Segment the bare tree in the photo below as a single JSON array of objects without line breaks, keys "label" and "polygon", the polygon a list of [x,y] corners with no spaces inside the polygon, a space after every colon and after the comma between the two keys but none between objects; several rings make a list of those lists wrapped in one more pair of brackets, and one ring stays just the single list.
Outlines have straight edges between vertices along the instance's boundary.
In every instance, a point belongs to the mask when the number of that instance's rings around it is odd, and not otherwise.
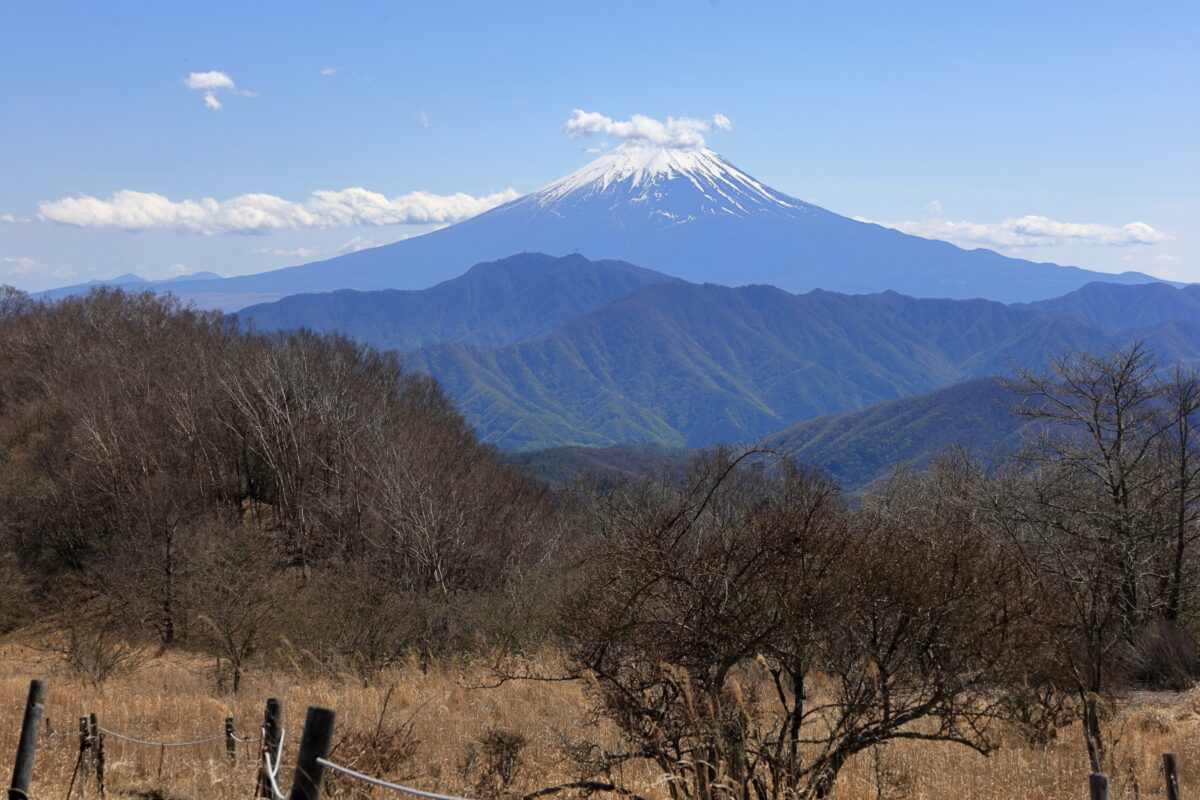
[{"label": "bare tree", "polygon": [[1195,591],[1193,554],[1196,543],[1200,538],[1200,467],[1200,372],[1176,367],[1160,388],[1166,419],[1170,426],[1160,448],[1164,480],[1162,504],[1168,509],[1170,518],[1166,526],[1165,569],[1161,569],[1162,583],[1158,590],[1163,618],[1173,622],[1178,620],[1183,612],[1185,595]]},{"label": "bare tree", "polygon": [[846,510],[829,481],[786,465],[771,470],[718,453],[703,463],[681,490],[673,482],[644,482],[589,496],[595,528],[581,556],[580,587],[564,603],[565,630],[577,665],[590,678],[602,712],[618,725],[629,743],[628,757],[652,758],[669,778],[670,792],[680,800],[708,800],[723,793],[742,798],[827,797],[848,758],[890,740],[908,738],[953,741],[986,753],[992,746],[988,731],[1029,615],[1020,569],[979,533],[969,514],[929,514],[931,495],[910,484],[876,500],[860,513]]},{"label": "bare tree", "polygon": [[269,541],[253,528],[240,526],[227,534],[217,520],[202,532],[202,550],[196,557],[189,588],[190,603],[199,619],[199,639],[216,660],[215,673],[218,685],[237,694],[247,667],[277,629],[275,617],[289,601],[287,587],[278,570],[279,557]]},{"label": "bare tree", "polygon": [[1160,380],[1158,364],[1140,341],[1108,355],[1074,354],[1052,359],[1047,373],[1022,372],[1010,385],[1024,400],[1016,412],[1032,422],[1026,446],[1016,455],[1006,473],[988,488],[997,522],[1029,569],[1064,599],[1060,656],[1072,677],[1079,699],[1091,768],[1101,772],[1108,757],[1101,722],[1107,697],[1157,616],[1178,614],[1181,596],[1172,589],[1182,585],[1186,560],[1195,537],[1196,462],[1191,421],[1196,410],[1194,381],[1181,374],[1174,383]]}]

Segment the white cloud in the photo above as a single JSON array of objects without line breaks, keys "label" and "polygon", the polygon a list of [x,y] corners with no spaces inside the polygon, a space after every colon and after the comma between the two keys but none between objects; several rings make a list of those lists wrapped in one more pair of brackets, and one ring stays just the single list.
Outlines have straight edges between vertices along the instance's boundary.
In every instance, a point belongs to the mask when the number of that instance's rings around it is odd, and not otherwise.
[{"label": "white cloud", "polygon": [[317,190],[307,201],[300,203],[263,193],[247,194],[221,201],[210,198],[175,201],[156,193],[120,190],[106,200],[84,195],[39,203],[39,219],[80,227],[109,227],[131,230],[164,228],[208,234],[227,233],[254,233],[280,229],[329,228],[362,225],[427,224],[452,223],[471,217],[519,196],[514,189],[478,197],[462,193],[439,195],[419,191],[391,198],[379,193],[358,187],[339,190]]},{"label": "white cloud", "polygon": [[29,219],[19,218],[10,213],[6,213],[4,214],[0,214],[0,223],[12,223],[12,224],[29,222]]},{"label": "white cloud", "polygon": [[[384,243],[361,236],[356,236],[336,247],[298,247],[293,249],[262,247],[251,250],[251,254],[279,257],[310,259],[340,255],[379,246]],[[410,237],[402,235],[401,240]],[[393,238],[387,241],[394,241],[398,240]]]},{"label": "white cloud", "polygon": [[236,89],[236,85],[230,76],[220,71],[210,71],[198,73],[190,73],[183,81],[186,87],[194,90],[229,89]]},{"label": "white cloud", "polygon": [[705,144],[703,133],[714,129],[726,131],[731,129],[732,124],[728,117],[718,113],[710,120],[683,117],[679,118],[668,117],[665,122],[635,113],[628,121],[618,121],[597,112],[587,112],[580,109],[573,109],[570,117],[562,128],[567,137],[576,138],[587,135],[598,134],[615,137],[631,143],[655,145],[668,148],[691,150],[703,148]]},{"label": "white cloud", "polygon": [[1143,222],[1132,222],[1119,227],[1095,223],[1079,223],[1061,222],[1037,215],[1027,215],[994,223],[979,223],[938,219],[921,221],[885,222],[855,218],[926,238],[946,240],[965,246],[1012,247],[1056,246],[1076,244],[1113,246],[1152,245],[1166,241],[1171,236]]},{"label": "white cloud", "polygon": [[321,70],[321,74],[325,76],[332,76],[338,72],[339,68],[333,67],[328,67]]},{"label": "white cloud", "polygon": [[[362,236],[356,236],[339,245],[330,247],[299,247],[290,249],[284,248],[261,247],[248,251],[253,254],[268,256],[306,259],[325,258],[354,252],[379,246],[386,243],[410,238],[423,234],[418,233],[390,238],[385,241],[380,241]],[[436,229],[445,226],[437,226]]]},{"label": "white cloud", "polygon": [[184,85],[190,90],[200,90],[204,91],[203,100],[206,107],[213,110],[219,110],[223,107],[216,95],[217,91],[226,90],[238,95],[249,97],[258,97],[257,93],[249,90],[238,89],[232,78],[223,71],[191,72],[183,81]]},{"label": "white cloud", "polygon": [[189,267],[183,263],[174,263],[168,266],[168,273],[175,275],[182,275],[188,273]]},{"label": "white cloud", "polygon": [[921,209],[928,214],[938,214],[942,213],[943,209],[941,202],[937,200],[932,200]]},{"label": "white cloud", "polygon": [[4,274],[12,276],[24,275],[47,268],[46,266],[29,257],[5,257],[0,259],[0,263],[8,265],[4,270]]},{"label": "white cloud", "polygon": [[0,275],[11,277],[19,277],[28,276],[36,273],[43,274],[56,278],[62,278],[69,277],[75,274],[74,270],[68,268],[48,266],[29,257],[2,257],[0,261]]},{"label": "white cloud", "polygon": [[251,254],[284,257],[309,258],[317,254],[317,250],[302,247],[293,249],[275,248],[262,247],[251,250]]},{"label": "white cloud", "polygon": [[429,118],[426,112],[422,110],[423,111],[415,112],[411,115],[424,127],[429,128]]},{"label": "white cloud", "polygon": [[354,252],[379,246],[380,242],[359,236],[356,236],[336,248],[334,253],[342,254]]}]

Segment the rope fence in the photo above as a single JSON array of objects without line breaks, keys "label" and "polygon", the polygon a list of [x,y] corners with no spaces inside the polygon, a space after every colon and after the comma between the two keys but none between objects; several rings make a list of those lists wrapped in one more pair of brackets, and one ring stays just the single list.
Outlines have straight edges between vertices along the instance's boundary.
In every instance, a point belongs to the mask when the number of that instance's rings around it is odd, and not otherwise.
[{"label": "rope fence", "polygon": [[55,730],[51,724],[50,718],[46,718],[45,723],[46,735],[53,737],[76,737],[78,733],[66,733]]},{"label": "rope fence", "polygon": [[[105,743],[108,738],[159,750],[158,777],[162,776],[163,760],[167,749],[197,747],[224,741],[226,755],[232,765],[237,761],[237,745],[264,744],[260,749],[260,786],[270,783],[270,794],[260,791],[258,796],[279,800],[288,800],[278,791],[277,780],[279,751],[283,738],[283,731],[279,724],[279,703],[273,699],[269,702],[267,715],[263,723],[262,735],[257,737],[242,737],[237,735],[232,716],[224,719],[224,733],[188,741],[158,741],[123,733],[100,725],[98,715],[94,713],[79,718],[78,732],[67,732],[56,730],[48,717],[42,722],[44,681],[34,680],[32,684],[21,735],[22,749],[18,754],[18,769],[14,770],[13,784],[8,793],[10,800],[28,800],[28,784],[31,779],[33,754],[41,727],[48,739],[69,738],[78,739],[78,753],[67,790],[67,800],[73,796],[77,787],[81,800],[86,797],[88,783],[93,779],[101,799],[105,797],[106,760]],[[268,771],[266,765],[275,763]]]},{"label": "rope fence", "polygon": [[367,775],[329,761],[324,758],[317,758],[318,763],[337,772],[360,781],[382,788],[432,800],[469,800],[466,798],[438,794],[396,784],[371,776]]},{"label": "rope fence", "polygon": [[[228,739],[225,735],[220,735],[188,742],[160,742],[144,740],[139,739],[110,730],[106,728],[99,728],[100,732],[121,740],[137,744],[161,748],[168,747],[190,747]],[[251,742],[258,740],[247,740]]]},{"label": "rope fence", "polygon": [[262,773],[266,780],[264,781],[265,787],[269,792],[272,800],[288,800],[286,795],[280,790],[277,779],[280,765],[277,761],[273,763],[270,754],[264,751],[263,756],[263,768]]},{"label": "rope fence", "polygon": [[[254,796],[266,800],[321,800],[325,771],[331,771],[372,786],[429,800],[470,800],[462,797],[440,794],[405,786],[363,773],[329,760],[336,711],[315,705],[308,708],[294,769],[291,790],[286,795],[278,784],[285,731],[282,724],[282,703],[272,697],[267,702],[260,737],[242,738],[235,734],[233,717],[225,718],[225,734],[186,742],[160,742],[138,738],[101,727],[95,713],[79,718],[79,733],[73,734],[55,731],[47,717],[44,727],[49,738],[79,736],[79,753],[67,792],[67,800],[71,798],[78,775],[81,800],[85,797],[89,774],[94,775],[101,800],[105,797],[104,773],[105,767],[104,742],[106,736],[136,744],[160,749],[200,746],[224,739],[231,764],[236,758],[236,744],[259,744],[259,767]],[[45,681],[33,680],[30,687],[8,796],[9,800],[28,800],[38,737],[43,725]],[[1175,754],[1162,754],[1166,800],[1180,800],[1178,765]],[[1096,773],[1089,776],[1088,793],[1090,800],[1110,800],[1108,775]],[[567,784],[527,795],[523,800],[531,800],[562,789],[577,788],[623,792],[617,787],[582,782]]]}]

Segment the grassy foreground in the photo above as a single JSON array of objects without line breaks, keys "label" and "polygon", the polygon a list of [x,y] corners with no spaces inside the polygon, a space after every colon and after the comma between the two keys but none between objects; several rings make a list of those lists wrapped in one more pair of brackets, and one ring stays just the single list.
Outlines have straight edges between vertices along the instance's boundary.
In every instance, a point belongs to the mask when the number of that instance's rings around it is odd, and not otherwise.
[{"label": "grassy foreground", "polygon": [[[619,747],[614,730],[589,716],[584,687],[576,683],[514,681],[492,689],[486,669],[472,665],[444,666],[424,673],[414,665],[377,676],[369,686],[349,675],[313,678],[296,670],[252,674],[237,696],[215,694],[203,663],[175,654],[149,659],[134,671],[93,689],[61,671],[49,655],[8,643],[0,651],[0,770],[8,780],[29,679],[41,676],[49,681],[45,714],[57,731],[75,732],[78,717],[95,711],[104,727],[144,739],[175,742],[221,735],[225,717],[234,716],[240,737],[257,737],[265,698],[275,695],[284,701],[286,733],[281,784],[287,790],[305,706],[318,703],[338,710],[333,760],[365,772],[426,789],[471,797],[486,793],[510,799],[581,776],[571,753],[583,744]],[[901,741],[855,759],[840,778],[833,796],[839,800],[989,800],[993,798],[1058,799],[1086,797],[1086,761],[1080,737],[1072,726],[1049,746],[1032,748],[1015,739],[989,758],[952,744]],[[1116,740],[1113,797],[1162,797],[1161,752],[1178,753],[1185,797],[1200,788],[1200,690],[1183,694],[1130,695],[1111,723]],[[163,750],[107,738],[107,793],[112,797],[214,800],[252,797],[256,770],[257,746],[240,744],[236,765],[226,760],[224,742]],[[42,732],[31,795],[34,799],[66,797],[78,751],[77,736],[55,737]],[[616,778],[648,800],[668,798],[661,776],[646,765],[626,769]],[[332,776],[325,792],[331,798],[385,797],[391,794]]]}]

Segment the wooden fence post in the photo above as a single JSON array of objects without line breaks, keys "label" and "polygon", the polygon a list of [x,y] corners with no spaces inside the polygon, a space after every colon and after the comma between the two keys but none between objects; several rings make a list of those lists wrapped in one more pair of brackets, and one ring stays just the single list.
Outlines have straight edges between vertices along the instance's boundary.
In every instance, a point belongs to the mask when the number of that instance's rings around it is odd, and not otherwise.
[{"label": "wooden fence post", "polygon": [[32,772],[41,720],[44,710],[45,682],[35,678],[30,685],[10,788],[8,794],[9,800],[28,800],[28,791],[32,776]]},{"label": "wooden fence post", "polygon": [[89,720],[87,716],[80,716],[79,721],[79,733],[80,737],[79,754],[80,792],[80,800],[86,799],[91,738]]},{"label": "wooden fence post", "polygon": [[1177,769],[1177,760],[1175,754],[1168,753],[1164,753],[1162,757],[1166,790],[1166,796],[1167,800],[1179,800],[1179,791]]},{"label": "wooden fence post", "polygon": [[328,757],[336,715],[333,709],[317,706],[309,706],[307,712],[291,789],[288,800],[319,800],[323,783],[325,768],[318,760]]},{"label": "wooden fence post", "polygon": [[89,726],[91,737],[91,748],[97,782],[98,796],[103,799],[106,793],[105,784],[105,770],[104,737],[98,722],[98,717],[97,713],[91,713],[89,719]]},{"label": "wooden fence post", "polygon": [[1110,800],[1108,776],[1106,774],[1094,773],[1090,775],[1089,785],[1090,795],[1090,800]]},{"label": "wooden fence post", "polygon": [[266,705],[262,727],[260,751],[260,768],[257,785],[256,796],[262,798],[268,798],[272,797],[269,780],[266,774],[268,757],[276,767],[279,763],[283,719],[282,702],[276,698],[268,698]]},{"label": "wooden fence post", "polygon": [[236,743],[234,731],[234,717],[227,717],[225,720],[225,730],[226,752],[228,757],[231,762],[236,761]]}]

